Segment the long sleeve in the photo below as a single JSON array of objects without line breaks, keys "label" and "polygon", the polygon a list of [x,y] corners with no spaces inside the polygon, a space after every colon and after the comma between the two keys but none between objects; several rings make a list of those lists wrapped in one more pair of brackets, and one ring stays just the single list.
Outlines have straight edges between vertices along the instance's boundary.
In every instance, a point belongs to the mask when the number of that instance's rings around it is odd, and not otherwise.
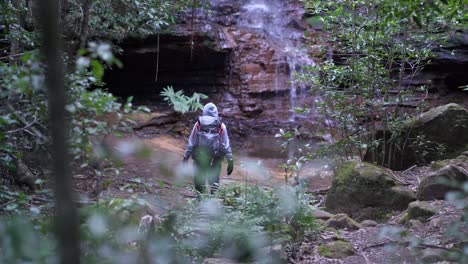
[{"label": "long sleeve", "polygon": [[195,124],[192,130],[188,140],[188,144],[184,155],[184,160],[188,160],[192,155],[194,145],[195,146],[197,138],[196,135],[198,131],[197,130],[197,124]]},{"label": "long sleeve", "polygon": [[232,160],[233,158],[232,150],[231,148],[228,134],[227,129],[224,123],[222,125],[221,144],[223,153],[228,160]]}]

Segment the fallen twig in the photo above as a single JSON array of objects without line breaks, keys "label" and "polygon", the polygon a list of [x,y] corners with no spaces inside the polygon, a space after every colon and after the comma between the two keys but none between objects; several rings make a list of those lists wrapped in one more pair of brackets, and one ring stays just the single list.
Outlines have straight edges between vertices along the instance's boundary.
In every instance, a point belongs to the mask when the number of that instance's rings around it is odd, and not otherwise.
[{"label": "fallen twig", "polygon": [[15,133],[20,131],[25,130],[30,127],[34,124],[36,123],[37,119],[34,120],[34,121],[21,128],[13,130],[8,131],[5,133],[12,134],[10,133]]},{"label": "fallen twig", "polygon": [[370,261],[367,256],[363,251],[364,250],[360,250],[359,252],[363,257],[365,259],[366,263],[370,263],[368,264],[374,263]]},{"label": "fallen twig", "polygon": [[[393,243],[397,244],[401,246],[407,247],[411,244],[410,243],[409,241],[398,241],[388,238],[387,239],[391,241],[389,241],[376,244],[365,247],[361,250],[364,250],[372,248],[384,246],[389,244]],[[435,245],[422,243],[422,244],[417,245],[414,247],[419,248],[423,248],[421,249],[429,248],[440,249],[448,251],[451,250],[444,247]]]},{"label": "fallen twig", "polygon": [[[17,114],[18,111],[10,104],[8,104],[8,108],[13,112],[14,112],[16,117],[25,125],[29,125],[29,123],[19,114]],[[44,140],[47,140],[47,137],[43,135],[40,131],[33,126],[31,124],[31,129],[34,133],[35,135]],[[24,130],[27,131],[29,130]]]},{"label": "fallen twig", "polygon": [[16,57],[21,56],[27,53],[25,52],[22,53],[14,54],[6,56],[0,57],[0,60],[4,60]]},{"label": "fallen twig", "polygon": [[51,200],[47,199],[37,196],[34,196],[30,197],[34,200],[35,200],[47,203],[51,202]]},{"label": "fallen twig", "polygon": [[408,211],[406,210],[404,210],[404,211],[397,215],[391,218],[389,222],[392,222],[403,215]]},{"label": "fallen twig", "polygon": [[7,205],[12,203],[16,201],[18,199],[14,199],[12,200],[1,205],[0,204],[0,208],[3,208],[4,206],[8,206]]},{"label": "fallen twig", "polygon": [[403,181],[399,178],[400,177],[396,175],[393,171],[389,170],[386,170],[392,174],[392,175],[400,184],[405,185],[410,185],[410,184]]},{"label": "fallen twig", "polygon": [[412,170],[418,166],[416,165],[414,165],[402,172],[402,174],[404,174]]}]

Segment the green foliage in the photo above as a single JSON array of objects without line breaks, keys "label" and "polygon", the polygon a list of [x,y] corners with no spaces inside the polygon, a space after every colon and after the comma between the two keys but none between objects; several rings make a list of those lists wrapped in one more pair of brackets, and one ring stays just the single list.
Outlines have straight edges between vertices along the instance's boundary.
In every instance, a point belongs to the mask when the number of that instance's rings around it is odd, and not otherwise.
[{"label": "green foliage", "polygon": [[291,179],[295,181],[293,183],[297,184],[299,181],[299,174],[303,165],[309,161],[315,158],[311,153],[313,153],[312,149],[312,145],[309,143],[303,144],[299,144],[297,139],[301,137],[301,133],[297,127],[291,131],[285,131],[284,129],[280,129],[278,134],[275,135],[279,142],[283,152],[288,152],[288,158],[286,163],[282,164],[281,168],[285,170],[285,183],[289,183]]},{"label": "green foliage", "polygon": [[456,191],[450,192],[446,195],[446,200],[454,204],[457,209],[463,209],[463,214],[460,219],[456,219],[446,232],[446,236],[462,242],[458,246],[453,248],[449,253],[449,256],[453,259],[455,259],[457,263],[464,263],[468,261],[468,246],[465,241],[468,241],[468,234],[464,231],[468,226],[468,181],[460,183],[461,182],[452,182],[446,183],[457,189]]},{"label": "green foliage", "polygon": [[[310,72],[298,76],[300,81],[308,83],[313,87],[312,92],[320,95],[321,99],[316,102],[316,106],[326,125],[324,132],[331,134],[335,141],[334,145],[339,146],[340,156],[347,158],[358,156],[363,158],[367,151],[375,161],[379,151],[389,151],[377,146],[388,146],[386,137],[381,142],[377,137],[378,130],[386,131],[390,135],[395,127],[398,132],[405,117],[403,108],[413,94],[424,92],[428,87],[412,88],[405,84],[420,72],[431,56],[431,51],[435,46],[443,44],[450,34],[460,26],[462,19],[463,2],[458,0],[444,1],[435,0],[427,1],[392,1],[388,0],[370,1],[343,0],[338,2],[325,0],[319,1],[303,0],[305,6],[315,21],[320,21],[324,30],[329,33],[325,40],[334,44],[337,60],[328,60],[319,66],[310,68]],[[391,144],[392,151],[406,147],[402,145]],[[419,104],[423,104],[425,96],[421,96]],[[382,158],[387,162],[392,162],[386,158]]]},{"label": "green foliage", "polygon": [[190,97],[184,94],[183,89],[176,92],[174,90],[170,85],[163,90],[160,94],[167,103],[173,107],[174,111],[184,114],[190,111],[194,111],[203,109],[203,105],[200,102],[200,100],[206,99],[209,97],[201,93],[195,93]]},{"label": "green foliage", "polygon": [[[92,86],[97,87],[102,84],[101,78],[103,69],[109,65],[120,63],[113,57],[109,44],[101,44],[91,43],[88,49],[80,52],[81,56],[77,60],[76,70],[66,75],[68,98],[66,109],[69,115],[71,126],[69,137],[71,146],[70,151],[75,165],[82,168],[87,167],[91,160],[108,159],[107,153],[101,151],[99,139],[106,135],[129,130],[134,123],[126,116],[133,111],[130,97],[124,104],[118,102],[113,95],[98,88],[91,89]],[[0,100],[3,104],[0,108],[0,168],[14,171],[16,166],[15,159],[21,159],[26,155],[47,156],[50,140],[48,132],[48,113],[46,95],[44,87],[44,71],[37,52],[26,52],[15,65],[0,62]],[[6,197],[0,197],[0,202],[7,202]],[[95,173],[99,175],[103,172],[95,168]]]},{"label": "green foliage", "polygon": [[[31,8],[20,1],[19,6],[15,6],[14,1],[0,1],[0,37],[2,37],[0,44],[0,56],[8,51],[12,42],[17,42],[24,48],[34,48],[38,40],[38,36],[35,31],[31,30],[31,27],[33,18],[31,15]],[[16,50],[15,53],[21,53],[21,50]],[[20,16],[21,21],[17,21]],[[16,54],[7,54],[10,55],[18,55]]]},{"label": "green foliage", "polygon": [[[151,211],[150,206],[146,201],[137,198],[102,201],[94,205],[85,207],[80,210],[80,222],[82,255],[84,263],[114,263],[120,261],[122,257],[131,262],[145,258],[151,263],[180,263],[199,262],[205,257],[211,257],[219,255],[239,261],[258,261],[262,263],[275,263],[267,251],[261,251],[267,246],[300,240],[303,235],[314,231],[317,227],[311,213],[310,198],[301,187],[282,186],[272,190],[266,190],[257,186],[243,186],[234,184],[221,187],[216,195],[203,197],[199,200],[190,200],[187,206],[180,211],[169,212],[161,218],[156,217],[156,226],[149,226],[145,233],[138,223],[140,218]],[[0,262],[15,263],[28,260],[37,263],[47,263],[56,256],[51,226],[48,217],[42,218],[33,217],[33,221],[26,221],[22,218],[0,218],[0,229],[3,235],[0,239]]]},{"label": "green foliage", "polygon": [[45,263],[43,264],[54,262],[56,258],[54,255],[50,254],[54,249],[55,245],[51,235],[42,233],[40,231],[46,223],[36,223],[26,220],[25,216],[18,216],[11,218],[4,218],[0,219],[0,232],[3,234],[0,238],[0,262],[3,263]]},{"label": "green foliage", "polygon": [[[194,8],[207,6],[209,2],[204,0],[200,1],[184,0],[116,0],[103,0],[99,1],[91,1],[89,27],[91,36],[107,39],[115,39],[120,40],[127,37],[139,37],[151,35],[160,32],[168,26],[176,21],[177,17],[180,13],[188,10],[194,4]],[[68,2],[70,6],[64,18],[66,32],[75,36],[79,35],[81,30],[80,25],[82,18],[82,1],[73,0]]]},{"label": "green foliage", "polygon": [[313,208],[310,204],[311,197],[304,192],[303,188],[299,186],[295,188],[287,186],[278,187],[272,190],[266,190],[258,186],[226,185],[220,187],[215,196],[202,199],[200,204],[193,204],[184,210],[184,214],[179,214],[174,229],[181,233],[176,240],[183,245],[187,245],[187,241],[196,241],[208,239],[207,247],[198,249],[191,247],[182,247],[183,250],[193,257],[208,257],[220,252],[224,257],[227,249],[232,249],[235,253],[233,257],[239,261],[252,261],[258,259],[259,249],[268,245],[301,240],[304,234],[312,232],[318,227],[311,213]]}]

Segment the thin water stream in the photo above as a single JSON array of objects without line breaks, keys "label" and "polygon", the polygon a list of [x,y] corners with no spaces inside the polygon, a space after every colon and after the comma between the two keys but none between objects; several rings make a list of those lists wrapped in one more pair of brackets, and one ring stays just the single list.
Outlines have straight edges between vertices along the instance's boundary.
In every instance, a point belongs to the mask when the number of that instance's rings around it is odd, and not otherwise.
[{"label": "thin water stream", "polygon": [[315,66],[314,60],[308,56],[307,52],[305,52],[302,46],[301,39],[303,31],[291,28],[288,24],[290,20],[286,18],[283,12],[283,3],[279,0],[250,0],[242,7],[242,11],[238,22],[239,26],[256,32],[262,34],[273,43],[277,46],[275,55],[276,67],[275,71],[276,77],[273,84],[278,95],[278,90],[284,90],[285,87],[279,87],[278,74],[284,62],[288,65],[289,79],[289,88],[288,86],[290,100],[289,111],[290,109],[289,121],[295,121],[297,115],[293,109],[300,106],[299,102],[306,93],[306,87],[295,80],[296,73],[302,72],[306,66]]}]

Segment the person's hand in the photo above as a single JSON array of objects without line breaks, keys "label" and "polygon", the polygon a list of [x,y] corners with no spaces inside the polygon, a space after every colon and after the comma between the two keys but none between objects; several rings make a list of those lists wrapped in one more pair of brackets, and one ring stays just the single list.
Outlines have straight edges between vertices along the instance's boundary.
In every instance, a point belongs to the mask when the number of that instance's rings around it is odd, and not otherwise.
[{"label": "person's hand", "polygon": [[233,159],[228,159],[227,174],[228,175],[230,175],[233,171],[234,164]]}]

